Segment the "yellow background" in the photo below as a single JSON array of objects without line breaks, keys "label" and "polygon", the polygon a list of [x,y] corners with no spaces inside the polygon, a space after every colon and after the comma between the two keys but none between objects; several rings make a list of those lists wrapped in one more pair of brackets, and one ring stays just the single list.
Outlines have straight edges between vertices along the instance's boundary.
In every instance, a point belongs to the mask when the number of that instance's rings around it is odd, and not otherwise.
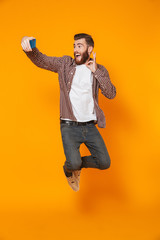
[{"label": "yellow background", "polygon": [[[45,0],[24,1],[16,0],[0,0],[0,18],[1,22],[0,35],[0,70],[1,74],[0,89],[0,109],[1,113],[0,124],[1,145],[0,156],[0,240],[9,240],[94,239],[126,240],[160,240],[160,147],[159,143],[160,133],[160,115],[159,111],[160,95],[160,2],[156,0],[115,1],[107,0],[80,1],[66,0],[57,1]],[[38,50],[49,56],[58,56],[69,55],[73,57],[73,35],[81,32],[91,34],[95,42],[95,51],[97,55],[97,62],[105,66],[109,72],[112,83],[116,86],[117,94],[115,98],[111,100],[106,98],[100,93],[100,105],[104,111],[107,124],[105,129],[99,129],[104,139],[111,158],[111,166],[108,170],[88,169],[82,170],[79,192],[74,192],[68,185],[62,167],[65,160],[62,144],[59,125],[59,86],[57,74],[38,68],[30,61],[22,50],[21,43],[22,36],[32,36],[36,38]],[[81,149],[82,155],[88,154],[88,150],[82,144]]]}]

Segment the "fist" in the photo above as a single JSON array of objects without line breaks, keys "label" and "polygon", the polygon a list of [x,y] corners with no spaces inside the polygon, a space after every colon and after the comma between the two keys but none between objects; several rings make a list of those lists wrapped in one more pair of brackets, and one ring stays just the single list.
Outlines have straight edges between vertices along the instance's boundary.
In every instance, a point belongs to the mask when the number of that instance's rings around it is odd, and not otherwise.
[{"label": "fist", "polygon": [[34,37],[30,37],[24,36],[21,41],[21,45],[23,49],[23,50],[27,52],[32,51],[32,49],[30,45],[29,40],[36,39]]}]

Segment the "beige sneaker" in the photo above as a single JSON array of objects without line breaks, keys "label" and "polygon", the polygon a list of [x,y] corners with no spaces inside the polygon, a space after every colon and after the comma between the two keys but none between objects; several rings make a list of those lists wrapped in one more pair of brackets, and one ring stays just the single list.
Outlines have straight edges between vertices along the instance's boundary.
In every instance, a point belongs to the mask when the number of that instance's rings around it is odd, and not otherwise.
[{"label": "beige sneaker", "polygon": [[69,186],[75,191],[78,191],[79,189],[79,185],[73,173],[72,172],[72,176],[68,177],[66,176]]},{"label": "beige sneaker", "polygon": [[81,170],[75,170],[74,172],[73,170],[73,175],[74,175],[76,180],[77,180],[79,186],[80,180],[80,178]]},{"label": "beige sneaker", "polygon": [[63,170],[66,177],[69,185],[74,191],[78,191],[79,189],[79,184],[74,174],[73,173],[72,171],[72,176],[67,177],[65,173],[65,168],[63,165]]}]

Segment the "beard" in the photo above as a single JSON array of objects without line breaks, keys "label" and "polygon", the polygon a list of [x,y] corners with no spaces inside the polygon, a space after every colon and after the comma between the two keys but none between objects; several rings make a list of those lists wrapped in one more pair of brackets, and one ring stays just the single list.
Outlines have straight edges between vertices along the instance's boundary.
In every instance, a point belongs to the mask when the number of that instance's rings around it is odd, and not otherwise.
[{"label": "beard", "polygon": [[75,55],[76,55],[74,52],[75,59],[75,63],[78,65],[84,64],[88,59],[89,58],[88,49],[82,54],[79,55],[81,56],[77,58]]}]

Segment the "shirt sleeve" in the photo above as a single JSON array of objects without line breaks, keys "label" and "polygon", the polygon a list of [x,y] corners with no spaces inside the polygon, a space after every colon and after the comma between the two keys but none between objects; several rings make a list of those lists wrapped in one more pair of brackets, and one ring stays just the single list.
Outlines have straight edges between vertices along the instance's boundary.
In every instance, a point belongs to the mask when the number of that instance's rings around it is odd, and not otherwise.
[{"label": "shirt sleeve", "polygon": [[113,99],[116,95],[116,88],[111,82],[108,71],[107,70],[104,66],[100,65],[99,64],[97,69],[93,74],[99,83],[99,86],[103,95],[106,97],[110,99]]},{"label": "shirt sleeve", "polygon": [[59,70],[63,61],[63,57],[56,57],[48,56],[40,52],[37,47],[36,47],[31,50],[33,51],[27,52],[26,52],[23,50],[28,57],[36,66],[41,68],[44,69],[52,71],[56,73],[58,73]]}]

